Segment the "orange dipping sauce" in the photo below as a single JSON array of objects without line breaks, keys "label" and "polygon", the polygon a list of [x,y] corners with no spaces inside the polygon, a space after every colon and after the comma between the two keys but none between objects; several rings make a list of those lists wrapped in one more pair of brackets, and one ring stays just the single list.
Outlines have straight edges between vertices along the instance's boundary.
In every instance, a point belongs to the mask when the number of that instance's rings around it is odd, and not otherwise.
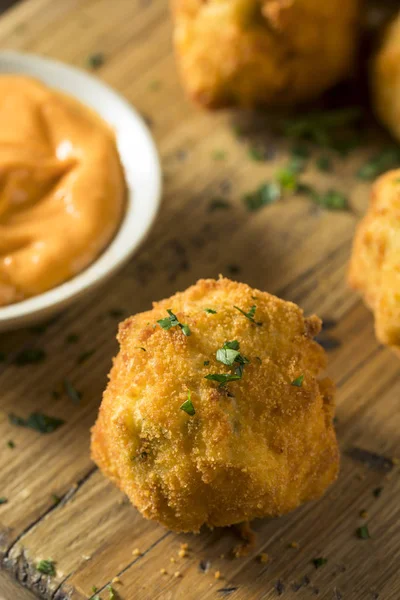
[{"label": "orange dipping sauce", "polygon": [[122,219],[126,198],[126,186],[113,131],[95,113],[74,99],[47,87],[34,79],[17,75],[0,75],[0,306],[4,306],[47,291],[77,274],[93,262],[110,242]]}]

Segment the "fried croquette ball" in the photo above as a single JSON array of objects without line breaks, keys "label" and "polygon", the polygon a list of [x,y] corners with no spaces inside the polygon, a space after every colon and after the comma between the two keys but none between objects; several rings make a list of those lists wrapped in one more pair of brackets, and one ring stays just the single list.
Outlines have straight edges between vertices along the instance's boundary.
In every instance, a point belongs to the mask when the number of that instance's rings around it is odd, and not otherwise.
[{"label": "fried croquette ball", "polygon": [[321,496],[338,473],[338,450],[332,423],[334,406],[332,382],[317,377],[325,365],[325,351],[312,339],[320,331],[320,321],[316,316],[306,319],[296,305],[245,285],[221,278],[217,280],[202,280],[185,291],[155,304],[151,310],[129,318],[120,325],[118,337],[120,350],[114,362],[97,421],[92,431],[92,456],[104,473],[123,490],[143,515],[177,531],[198,532],[202,525],[225,526],[259,517],[282,515],[307,501]]},{"label": "fried croquette ball", "polygon": [[391,171],[378,178],[372,189],[369,209],[366,215],[359,225],[355,236],[349,273],[349,281],[351,286],[361,292],[367,305],[371,308],[375,316],[376,335],[380,341],[400,351],[400,169]]},{"label": "fried croquette ball", "polygon": [[360,0],[331,0],[327,2],[319,0],[170,0],[174,21],[174,41],[183,81],[189,96],[205,107],[216,108],[232,105],[248,107],[259,105],[271,105],[278,106],[294,104],[314,98],[351,72],[357,46]]},{"label": "fried croquette ball", "polygon": [[372,64],[371,75],[371,87],[373,102],[376,114],[382,122],[397,139],[400,139],[400,12],[398,17],[391,23],[386,32],[381,47],[376,56]]}]

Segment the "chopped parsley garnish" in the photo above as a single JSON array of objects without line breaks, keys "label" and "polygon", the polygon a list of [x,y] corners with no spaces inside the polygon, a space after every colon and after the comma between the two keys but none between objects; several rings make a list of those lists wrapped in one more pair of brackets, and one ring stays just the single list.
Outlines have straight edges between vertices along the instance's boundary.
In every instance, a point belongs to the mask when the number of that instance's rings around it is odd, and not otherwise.
[{"label": "chopped parsley garnish", "polygon": [[185,336],[190,336],[191,332],[188,325],[180,323],[178,319],[171,309],[167,309],[167,312],[170,316],[163,319],[157,320],[157,324],[158,323],[162,329],[167,330],[177,326],[181,328]]},{"label": "chopped parsley garnish", "polygon": [[73,403],[78,404],[80,402],[82,395],[74,386],[68,378],[65,378],[63,382],[65,392],[72,401]]},{"label": "chopped parsley garnish", "polygon": [[293,146],[291,150],[291,155],[295,158],[297,158],[306,159],[310,157],[310,151],[308,147],[306,145],[302,144],[298,144],[294,146]]},{"label": "chopped parsley garnish", "polygon": [[28,348],[23,350],[18,353],[13,361],[15,365],[20,366],[24,366],[30,364],[38,363],[43,362],[46,357],[45,351],[39,348]]},{"label": "chopped parsley garnish", "polygon": [[190,417],[195,415],[195,409],[191,399],[191,393],[189,389],[188,393],[188,397],[186,401],[180,406],[180,409],[187,413]]},{"label": "chopped parsley garnish", "polygon": [[317,167],[319,171],[323,172],[327,172],[331,171],[332,167],[332,163],[330,158],[326,155],[322,155],[317,159],[316,164]]},{"label": "chopped parsley garnish", "polygon": [[223,160],[227,157],[227,155],[226,151],[219,149],[217,149],[213,151],[211,155],[213,160],[218,160],[216,161]]},{"label": "chopped parsley garnish", "polygon": [[119,318],[123,317],[125,313],[123,309],[115,308],[113,308],[108,311],[108,315],[111,317],[115,318]]},{"label": "chopped parsley garnish", "polygon": [[236,309],[255,325],[260,326],[262,325],[262,322],[256,322],[254,318],[254,317],[256,310],[256,305],[253,305],[248,312],[243,311],[242,309],[234,305],[235,310]]},{"label": "chopped parsley garnish", "polygon": [[304,379],[304,374],[303,374],[299,376],[291,382],[291,385],[297,387],[302,387]]},{"label": "chopped parsley garnish", "polygon": [[210,361],[208,360],[204,361],[203,364],[204,366],[208,366],[210,363]]},{"label": "chopped parsley garnish", "polygon": [[400,165],[400,148],[396,146],[392,147],[389,147],[374,155],[358,170],[357,174],[358,178],[365,180],[373,180],[381,174],[391,169]]},{"label": "chopped parsley garnish", "polygon": [[223,210],[230,209],[231,205],[228,201],[221,197],[216,197],[211,199],[208,207],[208,211],[211,212],[218,210]]},{"label": "chopped parsley garnish", "polygon": [[379,498],[381,496],[383,489],[383,487],[378,487],[373,490],[373,495],[375,498]]},{"label": "chopped parsley garnish", "polygon": [[109,595],[109,600],[117,600],[117,596],[114,590],[110,584],[107,589],[108,589]]},{"label": "chopped parsley garnish", "polygon": [[9,421],[13,424],[19,426],[33,429],[39,432],[44,434],[53,432],[66,422],[62,419],[51,417],[39,412],[34,412],[26,419],[20,417],[14,414],[13,413],[9,414]]},{"label": "chopped parsley garnish", "polygon": [[104,54],[100,52],[99,52],[91,54],[87,58],[87,66],[93,69],[96,69],[100,67],[104,64],[105,60]]},{"label": "chopped parsley garnish", "polygon": [[9,501],[8,500],[6,497],[0,497],[0,505],[5,504]]},{"label": "chopped parsley garnish", "polygon": [[276,175],[276,179],[280,185],[283,190],[288,191],[296,191],[298,188],[298,174],[302,172],[305,167],[305,163],[304,159],[298,158],[293,158],[288,164],[277,171]]},{"label": "chopped parsley garnish", "polygon": [[250,361],[240,353],[239,348],[239,342],[236,340],[230,342],[228,341],[224,343],[222,348],[217,350],[216,355],[216,360],[228,366],[233,366],[235,362],[241,365],[248,364]]},{"label": "chopped parsley garnish", "polygon": [[284,131],[287,136],[300,139],[307,139],[321,145],[325,146],[332,145],[333,140],[339,128],[353,126],[359,122],[362,116],[362,112],[356,107],[326,111],[320,111],[286,120],[284,124]]},{"label": "chopped parsley garnish", "polygon": [[94,594],[98,592],[98,590],[97,586],[93,585],[91,589],[92,593]]},{"label": "chopped parsley garnish", "polygon": [[266,182],[261,185],[253,192],[247,194],[243,197],[243,201],[249,211],[256,211],[260,209],[264,206],[270,205],[280,199],[281,193],[281,189],[278,183],[273,181],[271,182]]},{"label": "chopped parsley garnish", "polygon": [[205,308],[204,311],[208,314],[218,314],[216,313],[218,312],[213,309],[209,308]]},{"label": "chopped parsley garnish", "polygon": [[315,203],[324,208],[331,210],[349,210],[349,205],[347,197],[341,192],[332,189],[327,191],[323,193],[319,193],[312,188],[307,186],[300,190],[301,191],[308,194],[311,200]]},{"label": "chopped parsley garnish", "polygon": [[209,374],[204,378],[206,379],[217,382],[222,386],[232,381],[236,381],[241,379],[243,375],[239,374]]},{"label": "chopped parsley garnish", "polygon": [[56,574],[55,562],[51,560],[47,559],[48,560],[41,560],[37,563],[36,568],[36,570],[43,574],[53,576],[57,575]]},{"label": "chopped parsley garnish", "polygon": [[264,161],[265,159],[265,153],[260,149],[255,146],[251,146],[248,151],[248,155],[250,159],[257,162]]},{"label": "chopped parsley garnish", "polygon": [[54,506],[58,505],[61,501],[61,499],[58,495],[54,494],[52,495],[52,499]]},{"label": "chopped parsley garnish", "polygon": [[321,557],[317,557],[312,560],[312,562],[315,568],[317,569],[327,564],[328,560],[327,558]]},{"label": "chopped parsley garnish", "polygon": [[9,440],[7,443],[7,446],[12,449],[16,448],[15,447],[15,444],[13,440]]},{"label": "chopped parsley garnish", "polygon": [[78,365],[82,364],[88,360],[95,352],[94,348],[90,350],[86,351],[79,355],[77,359],[77,363]]},{"label": "chopped parsley garnish", "polygon": [[361,539],[370,539],[370,537],[371,537],[369,532],[368,525],[364,525],[358,528],[357,527],[356,533],[357,537]]}]

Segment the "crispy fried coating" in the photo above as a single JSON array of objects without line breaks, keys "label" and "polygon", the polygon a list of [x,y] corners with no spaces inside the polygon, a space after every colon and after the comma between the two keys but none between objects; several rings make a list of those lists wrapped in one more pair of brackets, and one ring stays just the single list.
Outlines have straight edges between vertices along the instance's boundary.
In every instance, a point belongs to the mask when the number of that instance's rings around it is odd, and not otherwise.
[{"label": "crispy fried coating", "polygon": [[[315,316],[305,319],[301,310],[295,305],[240,283],[221,278],[217,280],[202,280],[185,291],[155,304],[152,310],[130,317],[120,325],[118,337],[120,350],[114,362],[97,421],[92,431],[92,456],[104,473],[123,490],[143,515],[177,531],[198,531],[202,525],[224,526],[260,517],[281,515],[307,501],[321,496],[338,473],[338,449],[332,422],[334,407],[332,382],[317,377],[325,365],[325,351],[312,339],[320,329],[320,320]],[[236,369],[216,361],[216,352],[226,341],[239,341],[241,354],[251,362],[244,364],[242,379],[221,386],[216,382],[205,379],[206,374],[232,374]],[[156,321],[168,316],[167,309],[171,309],[181,323],[189,326],[191,334],[187,337],[179,326],[164,330]],[[187,399],[189,389],[196,414],[190,415],[180,408]],[[255,304],[254,323],[240,312],[235,305],[247,312]],[[297,387],[291,383],[303,375],[303,384]]]},{"label": "crispy fried coating", "polygon": [[351,286],[362,293],[366,303],[374,311],[376,334],[379,340],[395,349],[400,350],[400,169],[391,171],[378,178],[372,189],[369,209],[366,215],[359,225],[355,236],[349,273],[349,281]]},{"label": "crispy fried coating", "polygon": [[357,46],[360,0],[330,0],[326,2],[319,0],[170,0],[174,21],[174,42],[184,85],[190,97],[205,107],[216,108],[232,105],[248,107],[259,105],[283,106],[302,102],[314,98],[351,72]]},{"label": "crispy fried coating", "polygon": [[382,122],[397,139],[400,139],[400,12],[396,19],[391,22],[385,33],[382,44],[375,58],[372,63],[371,74],[371,89],[373,102],[376,114]]}]

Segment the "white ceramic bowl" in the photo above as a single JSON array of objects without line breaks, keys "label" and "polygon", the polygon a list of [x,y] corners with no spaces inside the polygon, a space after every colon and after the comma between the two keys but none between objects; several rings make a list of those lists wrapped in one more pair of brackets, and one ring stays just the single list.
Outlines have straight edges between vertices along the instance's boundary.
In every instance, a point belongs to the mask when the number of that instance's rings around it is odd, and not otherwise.
[{"label": "white ceramic bowl", "polygon": [[130,104],[109,87],[96,78],[80,70],[59,62],[32,55],[2,50],[0,54],[0,74],[7,73],[25,74],[37,78],[49,86],[67,93],[93,109],[115,130],[118,148],[125,173],[128,191],[127,206],[125,215],[118,231],[110,244],[95,262],[75,277],[43,294],[5,307],[0,307],[0,331],[21,327],[46,318],[59,311],[107,279],[128,260],[144,238],[153,223],[159,207],[161,192],[161,168],[156,148],[149,131],[143,120]]}]

